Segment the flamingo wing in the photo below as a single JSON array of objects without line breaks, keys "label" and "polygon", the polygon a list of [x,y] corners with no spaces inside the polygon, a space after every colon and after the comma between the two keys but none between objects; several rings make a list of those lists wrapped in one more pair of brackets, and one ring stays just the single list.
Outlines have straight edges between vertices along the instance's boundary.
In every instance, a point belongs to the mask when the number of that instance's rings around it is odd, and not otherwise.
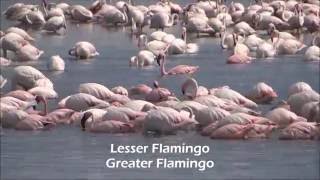
[{"label": "flamingo wing", "polygon": [[199,66],[195,66],[183,65],[179,65],[174,67],[168,71],[168,74],[174,75],[175,74],[192,74],[196,71],[198,70]]}]

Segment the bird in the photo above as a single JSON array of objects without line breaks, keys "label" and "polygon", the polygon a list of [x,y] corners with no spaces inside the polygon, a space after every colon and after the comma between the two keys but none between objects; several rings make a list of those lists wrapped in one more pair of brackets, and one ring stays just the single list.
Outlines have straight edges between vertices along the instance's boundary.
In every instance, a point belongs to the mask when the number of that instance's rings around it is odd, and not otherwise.
[{"label": "bird", "polygon": [[[161,76],[169,75],[186,74],[192,74],[196,72],[199,68],[199,66],[181,65],[176,66],[167,71],[166,72],[165,65],[166,60],[165,56],[166,56],[164,52],[166,51],[161,51],[163,52],[160,52],[156,59],[157,59],[157,62],[160,67]],[[167,47],[166,49],[168,49]]]}]

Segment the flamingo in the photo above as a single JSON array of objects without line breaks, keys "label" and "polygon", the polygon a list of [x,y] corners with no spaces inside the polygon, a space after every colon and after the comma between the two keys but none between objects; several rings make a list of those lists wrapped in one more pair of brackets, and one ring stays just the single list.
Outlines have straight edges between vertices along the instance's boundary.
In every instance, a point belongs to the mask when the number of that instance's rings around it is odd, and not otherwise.
[{"label": "flamingo", "polygon": [[165,88],[159,87],[159,85],[158,81],[154,81],[153,86],[154,84],[154,89],[146,95],[145,99],[150,102],[159,102],[163,101],[168,100],[169,96],[173,95],[172,94],[169,90]]},{"label": "flamingo", "polygon": [[278,29],[288,29],[290,27],[288,23],[283,21],[279,18],[275,16],[269,15],[264,15],[256,14],[254,15],[252,20],[255,28],[262,30],[264,30],[268,29],[270,23],[273,23],[277,28]]},{"label": "flamingo", "polygon": [[[234,51],[233,55],[228,58],[227,61],[228,64],[235,64],[250,63],[252,59],[249,55],[250,50],[249,49],[244,43],[240,42],[239,41],[239,37],[237,34],[234,39],[235,46],[233,51]],[[241,41],[244,41],[244,39],[241,39]]]},{"label": "flamingo", "polygon": [[34,46],[30,44],[26,44],[26,45],[22,47],[17,51],[16,52],[17,57],[16,60],[21,61],[35,61],[39,59],[40,57],[44,52],[45,51],[40,50]]},{"label": "flamingo", "polygon": [[119,9],[114,6],[105,4],[104,3],[100,10],[96,13],[95,13],[94,17],[98,20],[102,20],[102,23],[107,26],[111,24],[115,26],[116,26],[119,24],[121,24],[128,23],[128,19],[127,14],[125,8]]},{"label": "flamingo", "polygon": [[110,106],[109,103],[97,98],[94,96],[89,94],[81,93],[76,93],[78,94],[74,94],[65,99],[65,104],[61,104],[60,108],[61,107],[71,109],[76,111],[80,111],[87,110],[87,109],[95,107],[99,108],[104,108]]},{"label": "flamingo", "polygon": [[320,102],[314,101],[315,102],[310,102],[303,105],[301,112],[301,116],[302,116],[308,119],[309,122],[316,122],[320,123],[320,118],[319,120],[320,114]]},{"label": "flamingo", "polygon": [[144,84],[139,84],[135,86],[130,88],[129,91],[129,97],[130,97],[134,99],[145,99],[145,96],[152,91],[152,88]]},{"label": "flamingo", "polygon": [[[100,121],[95,121],[91,112],[86,112],[81,120],[81,126],[83,131],[88,131],[98,133],[122,133],[133,132],[134,130],[133,125],[128,123],[124,123],[119,121],[112,120]],[[87,121],[91,116],[92,118],[92,120],[91,121]]]},{"label": "flamingo", "polygon": [[27,112],[20,110],[11,110],[13,111],[3,112],[3,117],[1,120],[2,127],[7,128],[14,128],[17,130],[42,130],[49,126],[47,125],[54,125],[54,123],[46,121],[45,116],[43,116],[36,114],[28,114]]},{"label": "flamingo", "polygon": [[33,37],[32,37],[24,30],[20,28],[16,27],[11,27],[7,29],[5,33],[7,34],[11,32],[14,33],[18,34],[19,35],[25,39],[26,40],[30,42],[34,42],[35,41]]},{"label": "flamingo", "polygon": [[20,88],[28,90],[35,87],[40,86],[45,87],[49,87],[53,89],[53,83],[42,73],[38,70],[33,67],[29,66],[18,66],[14,68],[14,73],[12,79],[12,88],[15,89]]},{"label": "flamingo", "polygon": [[89,42],[83,41],[79,42],[77,42],[74,47],[73,47],[68,51],[69,55],[74,56],[79,59],[86,59],[94,57],[99,55],[99,54],[96,49],[94,45]]},{"label": "flamingo", "polygon": [[197,81],[193,78],[189,78],[182,84],[181,88],[182,94],[186,96],[190,99],[193,99],[199,96],[204,96],[209,94],[209,93],[208,89],[202,86],[198,86],[198,85]]},{"label": "flamingo", "polygon": [[31,10],[30,6],[28,6],[23,3],[16,3],[12,5],[7,8],[3,13],[5,15],[7,19],[12,20],[18,20],[20,19],[30,12]]},{"label": "flamingo", "polygon": [[279,136],[279,139],[283,140],[300,139],[314,139],[319,138],[319,124],[318,124],[314,122],[296,122],[289,125],[289,126],[282,130]]},{"label": "flamingo", "polygon": [[267,84],[263,82],[259,82],[254,86],[252,90],[247,93],[246,97],[252,100],[257,103],[263,104],[265,103],[269,103],[274,100],[274,99],[278,97],[277,93],[273,90],[273,88],[268,85]]},{"label": "flamingo", "polygon": [[13,90],[15,91],[11,91],[4,95],[5,96],[9,96],[14,97],[23,101],[30,101],[35,100],[36,97],[34,95],[27,91],[21,90]]},{"label": "flamingo", "polygon": [[241,18],[245,11],[245,10],[244,6],[240,3],[236,2],[238,3],[236,3],[232,1],[229,8],[229,12],[231,16],[233,21],[235,22],[239,22]]},{"label": "flamingo", "polygon": [[172,41],[169,48],[169,52],[173,54],[188,53],[197,53],[199,49],[198,45],[194,43],[187,43],[187,32],[186,27],[182,27],[182,33],[181,38],[183,39],[176,39]]},{"label": "flamingo", "polygon": [[63,59],[58,55],[53,55],[55,56],[52,56],[47,64],[48,69],[52,71],[64,71],[65,67],[65,63]]},{"label": "flamingo", "polygon": [[[271,41],[273,41],[274,45],[277,50],[278,53],[281,54],[295,54],[300,51],[307,46],[302,42],[298,40],[292,39],[283,39],[279,38],[279,35],[276,30],[271,36]],[[277,40],[275,42],[274,39],[276,36],[277,38]]]},{"label": "flamingo", "polygon": [[320,50],[319,46],[317,46],[316,42],[319,37],[317,36],[315,37],[314,38],[312,42],[312,46],[308,47],[308,48],[305,53],[304,58],[307,61],[320,61]]},{"label": "flamingo", "polygon": [[60,17],[65,17],[64,14],[64,13],[63,9],[58,7],[54,4],[50,4],[49,6],[48,4],[48,11],[47,9],[44,5],[44,10],[46,17],[47,20],[53,17],[58,16],[56,17],[62,16]]},{"label": "flamingo", "polygon": [[21,19],[20,20],[27,25],[37,26],[41,26],[41,25],[45,24],[46,21],[43,14],[38,8],[37,6],[36,8],[32,8],[30,12],[29,12]]},{"label": "flamingo", "polygon": [[238,23],[234,26],[234,32],[237,33],[241,33],[245,35],[250,35],[256,33],[256,31],[247,23],[243,21],[242,21]]},{"label": "flamingo", "polygon": [[65,15],[66,14],[70,15],[70,5],[66,3],[62,2],[59,3],[54,6],[57,8],[58,8],[62,9]]},{"label": "flamingo", "polygon": [[273,45],[273,44],[267,42],[263,42],[261,45],[260,43],[256,51],[256,55],[259,59],[260,58],[272,57],[276,55],[276,50],[274,46]]},{"label": "flamingo", "polygon": [[196,72],[199,68],[199,66],[181,65],[176,66],[167,71],[165,69],[165,62],[166,60],[164,52],[166,51],[161,51],[157,57],[157,62],[160,67],[161,76],[169,75],[186,74],[192,74]]},{"label": "flamingo", "polygon": [[79,22],[87,22],[93,19],[93,15],[92,12],[83,6],[81,5],[74,5],[70,7],[70,11],[72,19]]},{"label": "flamingo", "polygon": [[30,89],[27,91],[36,96],[41,96],[46,98],[47,99],[54,99],[58,98],[58,93],[56,91],[49,87],[35,87]]},{"label": "flamingo", "polygon": [[222,30],[222,35],[220,43],[221,48],[224,49],[233,49],[235,47],[236,43],[236,34],[232,33],[233,34],[227,34],[225,30],[223,32]]},{"label": "flamingo", "polygon": [[160,40],[153,40],[148,42],[148,39],[146,35],[144,34],[143,34],[139,36],[138,42],[138,46],[141,47],[141,45],[145,46],[143,47],[150,51],[154,54],[156,55],[160,53],[159,52],[167,47],[167,43],[164,42]]},{"label": "flamingo", "polygon": [[7,50],[11,51],[16,52],[24,46],[30,43],[27,41],[21,36],[20,35],[13,32],[9,32],[8,34],[2,34],[1,40],[1,44],[0,45],[2,49],[3,53],[3,55],[6,59],[7,55]]},{"label": "flamingo", "polygon": [[202,19],[204,18],[194,16],[194,17],[189,18],[186,24],[187,31],[191,33],[196,33],[198,38],[200,35],[200,33],[213,34],[215,33],[214,29],[208,24],[208,20]]},{"label": "flamingo", "polygon": [[288,92],[288,96],[290,97],[291,95],[305,91],[311,91],[313,90],[311,86],[308,84],[304,82],[297,82],[295,83],[290,86],[289,85]]},{"label": "flamingo", "polygon": [[262,44],[266,42],[261,38],[256,35],[257,34],[253,34],[251,35],[250,35],[245,39],[244,44],[252,51],[257,51],[258,47]]},{"label": "flamingo", "polygon": [[291,34],[287,32],[279,31],[277,30],[275,25],[272,23],[270,23],[269,26],[268,30],[268,34],[273,35],[271,34],[276,34],[279,38],[286,39],[291,39],[296,40],[296,37]]},{"label": "flamingo", "polygon": [[320,15],[319,8],[317,8],[318,10],[318,15],[312,14],[311,14],[304,16],[304,21],[303,26],[307,28],[308,31],[312,33],[317,32],[319,32],[320,30],[319,13]]},{"label": "flamingo", "polygon": [[58,34],[59,34],[58,31],[62,28],[64,28],[65,31],[67,28],[65,18],[64,16],[54,16],[47,20],[47,21],[44,25],[43,29],[47,31],[48,32],[52,32]]},{"label": "flamingo", "polygon": [[303,27],[304,21],[304,14],[302,9],[301,9],[302,7],[298,4],[296,4],[295,7],[294,12],[295,10],[295,15],[290,17],[287,21],[287,22],[289,25],[291,29],[297,29],[299,33],[299,30]]},{"label": "flamingo", "polygon": [[166,32],[160,31],[155,31],[151,33],[150,36],[150,40],[155,40],[162,41],[162,39],[168,34]]},{"label": "flamingo", "polygon": [[151,20],[150,28],[153,29],[157,29],[155,30],[162,29],[160,30],[164,31],[164,28],[170,27],[174,25],[174,21],[178,19],[179,18],[177,14],[170,15],[166,13],[162,12],[161,12],[153,15],[150,20]]},{"label": "flamingo", "polygon": [[142,32],[143,27],[145,20],[145,16],[143,12],[141,10],[134,6],[130,5],[126,3],[123,6],[124,9],[128,17],[128,19],[132,19],[131,24],[132,22],[132,25],[139,28],[139,33]]},{"label": "flamingo", "polygon": [[129,65],[131,66],[135,65],[141,67],[152,65],[154,62],[155,56],[151,51],[147,50],[142,50],[140,51],[139,52],[137,56],[135,56],[131,57]]}]

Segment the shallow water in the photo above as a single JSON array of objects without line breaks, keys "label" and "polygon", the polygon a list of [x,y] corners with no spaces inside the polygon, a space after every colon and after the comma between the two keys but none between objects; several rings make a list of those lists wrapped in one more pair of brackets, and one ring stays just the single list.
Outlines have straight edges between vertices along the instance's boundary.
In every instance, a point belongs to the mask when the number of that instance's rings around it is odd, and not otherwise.
[{"label": "shallow water", "polygon": [[[146,137],[140,134],[120,135],[93,134],[81,132],[80,128],[70,127],[59,127],[51,131],[37,132],[19,132],[11,130],[4,130],[1,139],[1,179],[109,179],[228,179],[232,178],[245,179],[271,179],[280,178],[319,179],[319,142],[313,141],[277,141],[276,136],[269,140],[227,141],[221,140],[211,140],[193,133],[183,133],[173,136],[155,138],[151,137]],[[76,92],[80,83],[89,82],[95,82],[103,84],[110,88],[119,85],[127,87],[140,83],[151,83],[155,79],[160,80],[161,85],[169,88],[179,95],[179,87],[185,76],[160,78],[158,66],[143,68],[129,68],[128,63],[129,58],[138,52],[136,39],[129,36],[129,30],[122,28],[112,29],[93,24],[68,24],[68,33],[64,36],[49,35],[30,30],[31,35],[36,38],[36,46],[45,51],[45,53],[38,62],[29,63],[45,73],[54,83],[55,89],[59,94],[59,99]],[[227,85],[240,92],[246,92],[257,82],[263,81],[272,86],[278,93],[281,99],[286,99],[288,86],[297,81],[304,81],[308,83],[319,92],[319,63],[307,63],[303,61],[303,54],[292,56],[283,56],[265,60],[256,60],[252,64],[242,65],[229,65],[225,63],[229,52],[221,50],[218,39],[204,37],[197,39],[190,36],[188,40],[199,44],[200,50],[198,54],[192,55],[169,56],[168,68],[180,64],[190,64],[200,66],[200,70],[194,76],[202,86],[213,87]],[[107,169],[104,165],[106,159],[112,157],[110,153],[110,144],[150,144],[159,142],[169,144],[179,144],[184,143],[196,145],[210,145],[210,152],[200,159],[215,160],[215,168],[200,172],[195,169]],[[76,61],[68,56],[67,51],[75,43],[80,40],[89,41],[95,45],[101,55],[91,61]],[[66,70],[62,73],[49,72],[46,67],[46,63],[50,56],[58,54],[66,61]],[[149,154],[129,156],[125,155],[116,155],[118,159],[142,158],[148,160],[152,160],[163,155],[149,153]],[[166,158],[195,158],[189,155],[168,154]],[[5,20],[1,16],[1,30],[15,24]],[[11,71],[14,66],[0,70],[5,77],[11,78]],[[1,1],[1,11],[17,1]],[[178,35],[179,29],[175,27],[166,31]],[[93,1],[68,1],[83,4],[89,4]],[[7,91],[11,88],[9,82],[3,91]],[[151,3],[152,1],[143,0],[136,3]],[[311,41],[308,34],[305,39],[307,44]],[[272,105],[262,106],[262,109],[270,109]],[[55,105],[58,100],[51,102],[51,108]],[[22,1],[34,3],[39,1]],[[145,32],[152,32],[146,28]],[[177,2],[187,3],[181,0]]]}]

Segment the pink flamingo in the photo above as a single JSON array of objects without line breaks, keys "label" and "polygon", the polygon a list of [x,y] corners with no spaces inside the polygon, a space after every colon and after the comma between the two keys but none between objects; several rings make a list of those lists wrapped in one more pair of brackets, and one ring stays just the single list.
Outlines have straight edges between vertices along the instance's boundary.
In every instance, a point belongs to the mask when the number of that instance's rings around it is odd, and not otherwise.
[{"label": "pink flamingo", "polygon": [[154,89],[146,95],[145,99],[150,102],[159,102],[163,101],[168,100],[169,97],[173,95],[172,94],[169,90],[165,88],[159,87],[159,83],[156,81],[154,81],[153,86],[154,84]]},{"label": "pink flamingo", "polygon": [[135,99],[144,99],[146,95],[150,93],[152,90],[152,88],[147,85],[143,84],[139,84],[135,86],[130,88],[128,94],[129,92],[129,97]]},{"label": "pink flamingo", "polygon": [[242,54],[234,54],[228,58],[227,61],[228,64],[246,64],[251,62],[252,58],[246,55]]},{"label": "pink flamingo", "polygon": [[176,66],[167,71],[165,69],[165,61],[166,61],[165,57],[165,53],[168,48],[168,46],[165,51],[160,52],[158,56],[157,57],[157,62],[160,67],[161,75],[161,76],[168,75],[186,74],[192,74],[196,72],[199,68],[199,66],[181,65]]}]

